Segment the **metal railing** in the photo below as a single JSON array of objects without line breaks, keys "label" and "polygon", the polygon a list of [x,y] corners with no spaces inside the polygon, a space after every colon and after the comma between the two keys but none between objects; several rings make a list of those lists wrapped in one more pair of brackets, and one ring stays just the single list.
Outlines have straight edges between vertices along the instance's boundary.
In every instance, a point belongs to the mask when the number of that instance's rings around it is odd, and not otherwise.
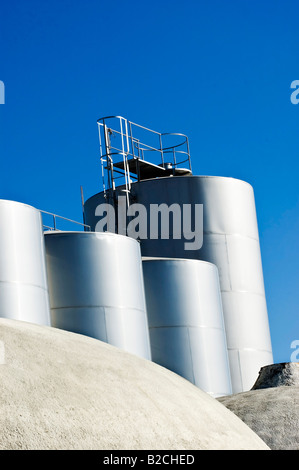
[{"label": "metal railing", "polygon": [[41,214],[43,214],[47,215],[51,217],[53,222],[53,225],[47,225],[43,223],[43,228],[47,230],[59,231],[63,230],[58,228],[57,223],[57,219],[72,223],[84,228],[84,231],[91,231],[91,227],[90,226],[68,218],[49,212],[43,210],[39,210]]},{"label": "metal railing", "polygon": [[[187,165],[187,169],[191,172],[191,161],[188,137],[180,133],[161,133],[127,120],[120,116],[109,116],[98,119],[98,125],[100,149],[100,157],[102,168],[102,176],[104,193],[106,189],[115,189],[115,180],[123,177],[125,180],[126,192],[130,191],[131,184],[131,180],[138,180],[139,176],[129,171],[128,163],[128,159],[145,160],[145,154],[148,158],[147,161],[162,167],[166,165],[171,164],[174,169],[181,168],[181,165]],[[167,146],[164,141],[170,138],[179,138],[179,142]],[[122,171],[114,165],[120,162],[124,163]],[[121,176],[115,176],[116,173]]]}]

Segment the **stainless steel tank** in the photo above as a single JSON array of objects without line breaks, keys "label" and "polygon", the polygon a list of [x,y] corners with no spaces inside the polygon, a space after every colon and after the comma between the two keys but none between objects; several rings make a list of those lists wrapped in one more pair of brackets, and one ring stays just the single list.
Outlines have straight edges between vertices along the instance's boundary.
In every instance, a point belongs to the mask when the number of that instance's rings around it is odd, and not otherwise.
[{"label": "stainless steel tank", "polygon": [[41,213],[30,205],[8,200],[0,200],[0,317],[29,322],[49,326],[50,322],[50,315],[48,289],[45,260],[45,253]]},{"label": "stainless steel tank", "polygon": [[182,376],[207,393],[215,397],[228,395],[232,392],[224,323],[218,273],[217,267],[210,263],[196,260],[180,259],[150,258],[143,260],[143,269],[152,356],[153,361]]},{"label": "stainless steel tank", "polygon": [[151,359],[150,352],[149,337],[144,290],[140,247],[137,241],[121,235],[108,233],[80,232],[45,232],[45,240],[47,267],[49,286],[52,326],[95,338],[147,359]]},{"label": "stainless steel tank", "polygon": [[[252,186],[246,182],[234,178],[210,176],[199,176],[191,175],[149,179],[132,184],[130,195],[133,202],[143,205],[148,218],[147,222],[148,230],[146,236],[140,239],[142,256],[187,258],[207,261],[216,265],[219,271],[220,283],[230,365],[233,393],[249,390],[254,383],[261,367],[272,363],[273,359],[265,292],[254,194]],[[186,224],[181,237],[175,238],[170,226],[170,237],[163,239],[160,233],[156,238],[151,237],[150,228],[152,222],[150,218],[151,208],[165,204],[169,209],[173,204],[180,205],[182,228],[184,224],[184,214],[188,222],[188,209],[191,213],[191,224]],[[84,207],[86,223],[95,228],[99,220],[97,207],[106,201],[102,192],[93,196],[86,201]],[[201,239],[200,226],[196,233],[194,229],[196,222],[196,210],[201,204],[203,211],[203,239]],[[122,188],[117,188],[115,192],[121,194]]]}]

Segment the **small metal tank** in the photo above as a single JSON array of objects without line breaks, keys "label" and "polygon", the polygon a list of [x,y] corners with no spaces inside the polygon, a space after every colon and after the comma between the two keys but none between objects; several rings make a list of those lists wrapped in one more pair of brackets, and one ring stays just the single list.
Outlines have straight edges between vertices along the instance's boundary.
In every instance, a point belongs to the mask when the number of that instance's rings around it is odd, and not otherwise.
[{"label": "small metal tank", "polygon": [[0,200],[0,317],[16,320],[25,321],[46,326],[50,326],[50,315],[48,289],[46,270],[44,241],[41,215],[39,211],[30,205],[8,200]]},{"label": "small metal tank", "polygon": [[224,323],[219,282],[218,271],[215,265],[203,261],[183,259],[151,258],[143,258],[143,269],[152,356],[154,362],[169,369],[185,378],[213,397],[228,395],[232,393]]},{"label": "small metal tank", "polygon": [[54,327],[93,337],[146,359],[151,359],[150,350],[141,258],[139,243],[135,240],[118,234],[86,232],[54,232],[45,232],[45,241],[51,312],[51,323]]}]

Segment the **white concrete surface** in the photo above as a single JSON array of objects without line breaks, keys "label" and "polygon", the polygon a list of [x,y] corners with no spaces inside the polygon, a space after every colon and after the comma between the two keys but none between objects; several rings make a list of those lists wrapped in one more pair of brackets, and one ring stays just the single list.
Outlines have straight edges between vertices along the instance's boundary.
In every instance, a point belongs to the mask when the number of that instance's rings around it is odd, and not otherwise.
[{"label": "white concrete surface", "polygon": [[241,449],[256,450],[269,448],[252,430],[222,404],[181,377],[151,362],[125,352],[92,338],[45,326],[5,319],[0,319],[0,339],[2,346],[0,366],[0,450],[15,449],[91,449],[127,450],[144,449],[148,450]]}]

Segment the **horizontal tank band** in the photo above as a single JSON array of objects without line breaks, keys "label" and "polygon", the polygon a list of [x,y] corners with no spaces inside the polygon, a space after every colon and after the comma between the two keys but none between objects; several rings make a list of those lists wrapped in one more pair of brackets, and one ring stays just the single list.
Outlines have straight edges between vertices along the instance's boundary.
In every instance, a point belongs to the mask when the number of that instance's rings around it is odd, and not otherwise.
[{"label": "horizontal tank band", "polygon": [[81,310],[85,308],[91,309],[106,308],[108,309],[113,308],[118,308],[116,309],[121,310],[123,309],[124,311],[129,308],[134,311],[144,314],[144,310],[137,308],[125,305],[117,305],[113,304],[109,305],[97,304],[99,305],[92,304],[94,305],[90,305],[86,304],[88,305],[78,305],[74,306],[70,305],[64,306],[58,307],[60,306],[51,307],[51,311],[60,310],[72,310],[79,309]]},{"label": "horizontal tank band", "polygon": [[272,349],[252,348],[247,347],[237,348],[228,347],[228,350],[231,351],[245,351],[254,352],[271,353],[272,355]]},{"label": "horizontal tank band", "polygon": [[223,331],[223,329],[222,327],[218,327],[206,325],[200,325],[182,324],[178,324],[176,325],[156,326],[150,326],[149,329],[156,329],[154,330],[161,329],[180,328],[188,328],[199,329],[218,330]]},{"label": "horizontal tank band", "polygon": [[[221,232],[217,231],[205,230],[203,228],[203,235],[216,235],[221,237],[232,236],[237,237],[241,237],[245,239],[253,240],[257,242],[261,241],[260,240],[259,237],[256,237],[248,235],[240,234],[233,232]],[[173,233],[170,226],[169,234],[169,238],[172,239],[173,235]],[[104,233],[102,232],[94,232],[97,233]],[[110,232],[104,232],[107,233],[112,233]]]},{"label": "horizontal tank band", "polygon": [[246,290],[233,289],[229,290],[225,289],[221,289],[221,292],[224,293],[233,293],[244,294],[248,294],[256,296],[260,296],[264,298],[266,296],[263,293]]},{"label": "horizontal tank band", "polygon": [[247,235],[241,235],[237,233],[231,232],[225,232],[225,233],[214,231],[208,230],[204,230],[203,228],[203,234],[206,235],[217,235],[225,237],[228,236],[241,237],[247,239],[251,239],[259,242],[259,238]]},{"label": "horizontal tank band", "polygon": [[39,285],[31,283],[27,283],[22,281],[7,280],[2,280],[1,278],[0,283],[0,287],[2,283],[3,284],[11,284],[15,285],[28,286],[36,288],[43,290],[48,291],[48,287],[46,286]]}]

